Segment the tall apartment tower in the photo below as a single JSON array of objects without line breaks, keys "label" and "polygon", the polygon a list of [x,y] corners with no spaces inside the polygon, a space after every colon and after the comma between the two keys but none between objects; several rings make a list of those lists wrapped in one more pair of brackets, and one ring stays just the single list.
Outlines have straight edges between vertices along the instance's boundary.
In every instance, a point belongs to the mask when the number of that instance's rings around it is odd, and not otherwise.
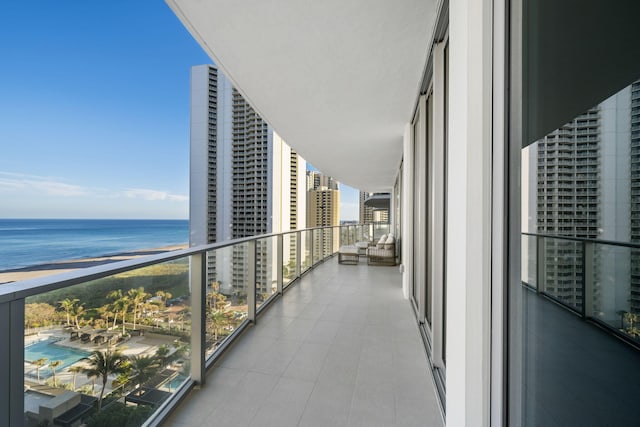
[{"label": "tall apartment tower", "polygon": [[[307,202],[306,179],[306,161],[285,143],[278,134],[274,132],[274,169],[281,172],[275,176],[281,181],[275,183],[274,192],[274,199],[280,202],[274,206],[277,210],[273,216],[278,222],[274,227],[274,232],[283,232],[307,228],[306,210]],[[286,235],[283,240],[283,261],[286,265],[291,261],[295,261],[297,248],[295,239]],[[305,242],[301,242],[301,251],[305,250]]]},{"label": "tall apartment tower", "polygon": [[374,221],[373,217],[373,213],[374,209],[372,207],[365,205],[365,201],[368,196],[371,193],[359,191],[359,224],[368,224]]},{"label": "tall apartment tower", "polygon": [[[630,134],[629,161],[630,187],[630,205],[629,209],[630,217],[630,241],[633,243],[640,243],[640,81],[636,81],[631,85]],[[631,257],[630,262],[630,311],[634,314],[640,314],[640,250],[633,248],[630,252]]]},{"label": "tall apartment tower", "polygon": [[[616,241],[633,241],[640,238],[640,201],[633,197],[633,189],[636,184],[640,191],[640,177],[635,184],[633,180],[634,163],[640,170],[640,150],[633,156],[634,144],[640,146],[640,133],[634,137],[634,120],[640,121],[640,111],[634,112],[632,105],[633,96],[640,98],[640,87],[635,84],[624,89],[545,137],[527,150],[529,183],[535,183],[535,200],[533,194],[523,197],[528,206],[528,218],[523,218],[523,224],[529,224],[528,231],[541,234]],[[545,257],[544,290],[569,305],[578,309],[582,307],[582,250],[579,243],[558,239],[544,238]],[[604,245],[595,245],[593,257],[594,269],[594,303],[600,316],[616,318],[616,301],[624,297],[624,290],[614,284],[628,282],[631,274],[631,286],[640,290],[640,272],[632,270],[631,251],[614,253]],[[634,231],[634,212],[638,213],[637,223]]]},{"label": "tall apartment tower", "polygon": [[[308,227],[328,226],[338,226],[340,222],[340,213],[339,209],[340,201],[340,195],[338,182],[331,177],[327,176],[316,171],[307,171],[307,223]],[[337,228],[333,234],[333,250],[337,250],[339,246],[339,233]],[[331,247],[328,234],[323,241],[322,247],[325,252]],[[314,253],[318,253],[321,247],[318,241],[313,246]]]},{"label": "tall apartment tower", "polygon": [[[275,232],[288,231],[292,226],[305,227],[304,194],[299,189],[304,179],[306,164],[273,130],[253,109],[231,83],[214,65],[200,65],[191,68],[190,233],[190,245],[198,245]],[[246,248],[218,251],[207,260],[209,283],[217,282],[222,293],[229,295],[241,295],[245,289],[248,270]],[[270,290],[275,272],[271,255],[275,253],[267,242],[258,242],[257,257],[265,258],[258,263],[257,279],[263,293]]]},{"label": "tall apartment tower", "polygon": [[339,190],[339,183],[334,178],[321,173],[317,171],[307,171],[307,190],[317,189],[324,188],[331,190]]}]

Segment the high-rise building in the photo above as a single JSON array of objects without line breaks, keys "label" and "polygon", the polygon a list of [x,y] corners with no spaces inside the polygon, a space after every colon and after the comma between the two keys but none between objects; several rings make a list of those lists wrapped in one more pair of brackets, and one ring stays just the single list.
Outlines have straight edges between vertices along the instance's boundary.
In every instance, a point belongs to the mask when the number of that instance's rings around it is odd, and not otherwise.
[{"label": "high-rise building", "polygon": [[[230,82],[214,65],[200,65],[192,68],[191,73],[190,245],[198,245],[274,232],[279,232],[305,226],[304,198],[306,193],[300,190],[303,184],[306,162],[295,153],[252,108]],[[228,295],[241,294],[246,285],[247,261],[246,248],[234,248],[233,253],[223,250],[211,255],[207,261],[209,282],[218,282],[220,291]],[[275,251],[270,243],[259,242],[256,256],[261,258],[256,273],[263,292],[267,292],[275,276],[272,260]]]},{"label": "high-rise building", "polygon": [[[307,171],[307,227],[332,226],[338,226],[340,221],[340,213],[339,209],[340,201],[340,195],[338,183],[336,180],[317,171]],[[337,228],[333,234],[333,245],[330,244],[331,237],[327,232],[323,239],[322,245],[316,240],[313,248],[315,253],[319,253],[321,246],[324,251],[328,251],[332,246],[335,251],[339,246],[338,232]]]},{"label": "high-rise building", "polygon": [[367,197],[368,197],[370,193],[361,191],[359,193],[359,224],[368,224],[373,222],[373,207],[365,205],[365,201]]},{"label": "high-rise building", "polygon": [[[280,202],[274,205],[275,212],[273,218],[279,222],[272,227],[279,232],[307,228],[306,207],[307,195],[305,181],[306,161],[301,157],[282,140],[278,134],[274,133],[273,139],[274,143],[274,170],[281,172],[276,175],[281,182],[275,182],[274,191],[274,199]],[[292,238],[283,238],[283,261],[285,265],[296,259],[296,241]],[[305,247],[305,241],[299,243],[303,252]]]},{"label": "high-rise building", "polygon": [[338,181],[333,178],[322,173],[317,171],[307,171],[307,190],[318,189],[323,188],[333,190],[339,190]]},{"label": "high-rise building", "polygon": [[362,192],[359,193],[359,221],[361,224],[374,223],[389,223],[389,214],[391,197],[390,193],[378,193]]},{"label": "high-rise building", "polygon": [[[639,85],[634,83],[546,136],[529,149],[528,162],[530,182],[535,184],[535,202],[529,197],[529,216],[526,220],[529,230],[540,234],[615,241],[634,241],[640,237],[634,233],[634,210],[640,206],[633,197],[633,174],[634,162],[640,162],[640,155],[634,155],[632,95]],[[576,242],[550,238],[544,238],[545,264],[545,291],[569,306],[581,309],[583,302],[582,250]],[[615,301],[618,297],[613,288],[601,285],[602,280],[627,281],[631,275],[631,286],[640,289],[640,278],[631,268],[633,251],[620,252],[614,257],[602,251],[602,244],[594,248],[592,260],[595,266],[593,280],[595,284],[593,302],[601,316],[615,317]]]}]

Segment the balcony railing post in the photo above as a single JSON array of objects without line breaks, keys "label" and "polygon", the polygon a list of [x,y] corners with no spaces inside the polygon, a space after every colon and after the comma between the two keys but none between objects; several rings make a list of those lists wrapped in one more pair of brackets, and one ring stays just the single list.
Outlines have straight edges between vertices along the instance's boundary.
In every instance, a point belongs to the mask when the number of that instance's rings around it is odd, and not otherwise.
[{"label": "balcony railing post", "polygon": [[311,233],[310,246],[309,250],[310,252],[309,268],[312,268],[314,265],[314,257],[315,237],[315,230],[311,229],[313,230],[308,231]]},{"label": "balcony railing post", "polygon": [[206,279],[206,252],[201,252],[191,256],[190,261],[190,276],[192,316],[191,351],[191,377],[197,383],[203,385],[205,382],[206,364],[205,360],[206,342]]},{"label": "balcony railing post", "polygon": [[582,260],[583,272],[582,291],[583,295],[582,308],[582,316],[585,318],[593,318],[594,278],[594,243],[585,241],[583,241],[582,244],[583,256]]},{"label": "balcony railing post", "polygon": [[332,256],[333,256],[335,246],[334,245],[333,240],[336,234],[337,227],[331,227],[329,230],[329,236],[331,236],[329,247],[329,255]]},{"label": "balcony railing post", "polygon": [[247,294],[248,316],[248,320],[256,324],[256,295],[257,291],[256,286],[257,278],[256,274],[257,270],[256,265],[256,240],[247,241],[248,249],[248,285]]},{"label": "balcony railing post", "polygon": [[539,293],[544,291],[544,285],[543,281],[546,276],[546,268],[545,245],[545,238],[540,236],[536,236],[536,254],[537,258],[536,267],[536,292]]},{"label": "balcony railing post", "polygon": [[319,262],[324,260],[325,255],[324,246],[324,233],[325,227],[318,229],[319,233],[319,244],[318,246],[320,251]]},{"label": "balcony railing post", "polygon": [[301,239],[302,231],[297,231],[296,234],[296,261],[295,265],[296,273],[296,278],[299,278],[301,275],[302,266],[301,268],[302,255],[302,244],[301,246],[302,237]]},{"label": "balcony railing post", "polygon": [[283,235],[279,234],[277,237],[277,293],[281,295],[283,290]]},{"label": "balcony railing post", "polygon": [[24,426],[24,318],[25,313],[24,298],[0,303],[0,425],[13,426]]}]

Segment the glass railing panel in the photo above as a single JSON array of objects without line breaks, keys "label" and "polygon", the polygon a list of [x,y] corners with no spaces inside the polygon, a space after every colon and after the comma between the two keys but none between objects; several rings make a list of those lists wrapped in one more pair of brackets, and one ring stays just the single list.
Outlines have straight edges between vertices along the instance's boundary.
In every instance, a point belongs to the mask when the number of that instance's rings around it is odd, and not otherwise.
[{"label": "glass railing panel", "polygon": [[234,333],[243,323],[248,321],[248,314],[247,297],[250,286],[249,275],[249,243],[242,243],[207,252],[207,286],[205,303],[206,333],[206,358],[210,357],[218,347]]},{"label": "glass railing panel", "polygon": [[543,237],[541,241],[544,260],[536,260],[544,263],[542,275],[539,279],[538,289],[559,302],[581,312],[583,299],[582,289],[583,283],[583,242],[551,237]]},{"label": "glass railing panel", "polygon": [[296,237],[297,233],[289,233],[283,235],[282,240],[283,238],[283,288],[286,288],[296,277],[296,270],[297,250],[300,249],[296,247],[297,243]]},{"label": "glass railing panel", "polygon": [[364,241],[368,242],[372,241],[373,237],[373,224],[367,224],[362,226],[362,232],[361,230],[362,235],[360,240],[358,241],[366,242]]},{"label": "glass railing panel", "polygon": [[521,241],[522,258],[521,259],[521,275],[523,283],[532,288],[537,289],[537,282],[536,278],[537,266],[537,245],[536,247],[537,237],[523,234]]},{"label": "glass railing panel", "polygon": [[268,238],[258,239],[255,241],[256,249],[256,308],[258,308],[273,295],[277,292],[277,237],[273,236]]},{"label": "glass railing panel", "polygon": [[378,240],[379,240],[382,235],[389,234],[390,230],[390,228],[389,224],[385,223],[374,223],[373,226],[373,239],[377,241]]},{"label": "glass railing panel", "polygon": [[322,236],[322,250],[323,258],[329,257],[332,253],[332,249],[333,245],[332,238],[333,236],[331,228],[325,228],[321,230]]},{"label": "glass railing panel", "polygon": [[65,392],[70,391],[64,404],[68,411],[57,408],[59,419],[77,423],[104,425],[117,413],[131,425],[140,425],[187,380],[190,374],[191,300],[189,284],[189,258],[185,258],[141,268],[30,297],[25,300],[25,357],[24,400],[27,423],[37,425],[48,423],[46,409],[42,405]]},{"label": "glass railing panel", "polygon": [[591,261],[593,281],[593,317],[620,331],[628,337],[638,340],[640,336],[640,300],[633,290],[637,288],[640,283],[640,250],[626,247],[594,243]]},{"label": "glass railing panel", "polygon": [[344,234],[345,234],[344,241],[343,240],[340,245],[347,246],[355,244],[355,233],[354,231],[356,226],[354,225],[348,225],[345,227]]},{"label": "glass railing panel", "polygon": [[345,225],[340,227],[340,246],[345,246],[349,245],[349,231],[350,227],[347,225]]},{"label": "glass railing panel", "polygon": [[311,253],[312,243],[312,232],[310,229],[305,231],[301,231],[301,243],[302,247],[300,248],[301,254],[301,262],[302,264],[301,269],[301,273],[306,272],[312,265]]},{"label": "glass railing panel", "polygon": [[332,235],[332,239],[333,245],[332,243],[331,253],[334,254],[338,252],[341,245],[340,244],[340,227],[333,227],[330,231]]},{"label": "glass railing panel", "polygon": [[322,231],[321,229],[315,229],[311,230],[312,234],[313,256],[312,265],[315,265],[322,260],[323,250],[321,245]]}]

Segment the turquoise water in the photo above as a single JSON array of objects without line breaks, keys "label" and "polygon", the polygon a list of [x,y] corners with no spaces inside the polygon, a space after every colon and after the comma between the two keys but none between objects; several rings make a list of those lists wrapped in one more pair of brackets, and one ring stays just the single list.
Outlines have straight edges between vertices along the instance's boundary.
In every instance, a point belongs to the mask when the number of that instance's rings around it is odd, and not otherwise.
[{"label": "turquoise water", "polygon": [[151,249],[171,245],[187,243],[189,238],[188,220],[119,220],[31,219],[0,219],[0,271],[20,268],[53,262],[94,257],[143,249]]},{"label": "turquoise water", "polygon": [[187,378],[186,376],[182,374],[178,374],[174,379],[163,384],[163,388],[165,388],[171,391],[175,391]]},{"label": "turquoise water", "polygon": [[[50,339],[32,344],[25,347],[25,361],[33,361],[42,358],[48,359],[44,366],[40,368],[40,379],[51,377],[51,371],[47,365],[50,362],[59,360],[63,363],[56,368],[56,373],[73,364],[81,359],[89,356],[89,352],[61,346],[55,344],[55,340]],[[37,372],[34,368],[30,373],[35,377]]]}]

